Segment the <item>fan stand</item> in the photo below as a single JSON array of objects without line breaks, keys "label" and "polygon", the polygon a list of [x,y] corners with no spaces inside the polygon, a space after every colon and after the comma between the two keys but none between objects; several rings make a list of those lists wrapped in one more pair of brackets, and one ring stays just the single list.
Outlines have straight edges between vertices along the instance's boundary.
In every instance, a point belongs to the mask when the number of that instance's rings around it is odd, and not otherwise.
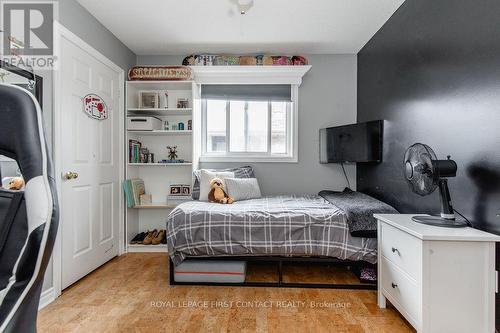
[{"label": "fan stand", "polygon": [[414,216],[413,215],[412,220],[419,223],[424,224],[435,226],[453,228],[459,228],[468,227],[468,226],[465,221],[457,221],[454,219],[448,219],[436,216]]},{"label": "fan stand", "polygon": [[466,221],[456,221],[455,216],[447,183],[446,179],[441,178],[439,181],[439,189],[441,204],[441,216],[413,216],[412,220],[419,223],[435,226],[453,228],[460,228],[468,226]]}]

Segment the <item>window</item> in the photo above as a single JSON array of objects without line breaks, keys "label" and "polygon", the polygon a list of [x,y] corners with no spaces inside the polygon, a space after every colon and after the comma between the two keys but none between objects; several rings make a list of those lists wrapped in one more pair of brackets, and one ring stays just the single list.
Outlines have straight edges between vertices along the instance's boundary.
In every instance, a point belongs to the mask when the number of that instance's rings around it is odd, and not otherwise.
[{"label": "window", "polygon": [[203,138],[203,150],[202,161],[269,161],[296,162],[296,116],[292,94],[293,86],[287,85],[242,85],[238,86],[222,85],[202,86]]}]

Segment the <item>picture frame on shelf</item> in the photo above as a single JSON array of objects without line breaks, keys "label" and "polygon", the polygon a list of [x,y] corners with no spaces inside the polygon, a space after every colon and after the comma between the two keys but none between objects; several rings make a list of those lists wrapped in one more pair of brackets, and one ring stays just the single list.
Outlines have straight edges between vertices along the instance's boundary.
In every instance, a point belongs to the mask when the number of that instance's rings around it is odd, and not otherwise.
[{"label": "picture frame on shelf", "polygon": [[160,93],[157,91],[140,91],[139,94],[139,108],[144,109],[156,109],[160,107]]},{"label": "picture frame on shelf", "polygon": [[177,185],[170,185],[170,190],[169,192],[171,196],[175,196],[182,195],[182,187],[184,186],[180,185],[176,184]]},{"label": "picture frame on shelf", "polygon": [[183,185],[182,188],[182,194],[187,196],[191,195],[191,187],[189,186]]},{"label": "picture frame on shelf", "polygon": [[174,185],[170,185],[170,192],[169,190],[170,196],[190,196],[191,194],[191,189],[190,185],[186,184],[172,184]]},{"label": "picture frame on shelf", "polygon": [[177,101],[177,108],[180,109],[184,109],[189,108],[189,100],[186,98],[178,98]]}]

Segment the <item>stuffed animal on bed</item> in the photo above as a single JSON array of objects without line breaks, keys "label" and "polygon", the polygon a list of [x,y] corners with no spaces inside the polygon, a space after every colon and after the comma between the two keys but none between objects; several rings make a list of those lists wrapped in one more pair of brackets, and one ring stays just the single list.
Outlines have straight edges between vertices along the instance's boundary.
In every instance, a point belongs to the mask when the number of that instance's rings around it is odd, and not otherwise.
[{"label": "stuffed animal on bed", "polygon": [[224,183],[222,179],[217,177],[216,177],[211,180],[210,185],[211,189],[208,195],[208,200],[211,202],[219,203],[224,204],[231,204],[235,201],[234,200],[233,198],[228,196],[225,191],[224,188]]}]

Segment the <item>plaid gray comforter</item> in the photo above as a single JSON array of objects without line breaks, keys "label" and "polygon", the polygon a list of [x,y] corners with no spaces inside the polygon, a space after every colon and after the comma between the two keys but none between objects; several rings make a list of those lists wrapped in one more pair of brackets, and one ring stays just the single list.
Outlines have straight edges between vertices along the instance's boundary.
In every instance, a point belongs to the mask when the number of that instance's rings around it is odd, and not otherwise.
[{"label": "plaid gray comforter", "polygon": [[227,205],[197,201],[192,201],[180,204],[170,214],[167,221],[167,242],[169,254],[176,266],[186,258],[193,256],[269,256],[273,255],[290,256],[323,256],[349,260],[363,260],[375,264],[377,252],[377,239],[351,237],[345,213],[319,196],[313,196],[276,196],[242,201]]}]

